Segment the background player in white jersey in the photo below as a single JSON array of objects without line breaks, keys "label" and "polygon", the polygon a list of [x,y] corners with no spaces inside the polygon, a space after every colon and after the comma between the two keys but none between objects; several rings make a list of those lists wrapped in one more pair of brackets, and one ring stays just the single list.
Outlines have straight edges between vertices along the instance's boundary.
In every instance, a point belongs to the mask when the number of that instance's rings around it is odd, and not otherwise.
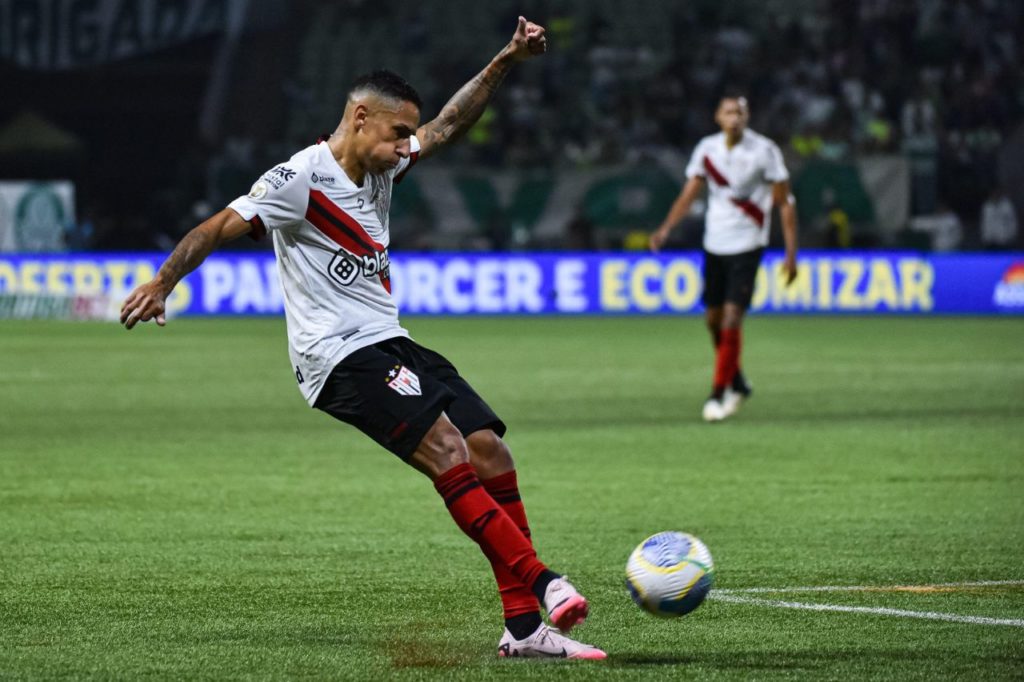
[{"label": "background player in white jersey", "polygon": [[[178,281],[202,262],[216,246],[245,234],[258,238],[269,232],[273,239],[283,289],[291,359],[300,390],[311,405],[353,425],[430,478],[458,526],[478,544],[493,566],[507,626],[499,644],[499,655],[602,659],[605,653],[563,635],[586,618],[589,604],[568,581],[539,561],[534,550],[510,452],[502,439],[506,426],[443,356],[413,342],[398,320],[398,312],[390,295],[388,211],[392,187],[414,164],[461,136],[480,116],[504,76],[515,63],[546,51],[545,29],[520,17],[513,40],[475,77],[452,97],[436,118],[420,127],[420,97],[410,85],[392,72],[380,71],[357,79],[350,92],[342,120],[334,134],[269,170],[253,185],[251,191],[186,235],[151,281],[136,288],[123,303],[121,318],[127,329],[151,318],[164,325],[164,301]],[[556,630],[543,624],[539,608],[542,603]]]},{"label": "background player in white jersey", "polygon": [[650,249],[659,252],[675,226],[686,216],[705,185],[710,189],[704,236],[704,302],[707,323],[716,352],[712,392],[702,409],[705,421],[719,421],[735,413],[752,391],[740,368],[741,328],[743,317],[750,304],[757,272],[770,232],[772,206],[779,208],[785,245],[784,273],[787,286],[796,278],[797,224],[795,202],[790,190],[789,175],[778,146],[769,139],[747,128],[749,110],[745,97],[728,96],[721,99],[714,118],[722,132],[702,138],[695,148],[686,170],[687,181],[662,224],[650,237]]}]

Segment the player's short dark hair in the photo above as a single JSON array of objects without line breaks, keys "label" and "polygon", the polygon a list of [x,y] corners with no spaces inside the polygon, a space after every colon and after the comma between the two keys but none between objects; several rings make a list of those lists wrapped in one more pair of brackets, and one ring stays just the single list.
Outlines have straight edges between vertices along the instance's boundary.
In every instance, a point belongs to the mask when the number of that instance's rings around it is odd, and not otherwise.
[{"label": "player's short dark hair", "polygon": [[369,91],[380,96],[395,98],[413,103],[418,109],[422,109],[422,101],[420,95],[404,78],[389,70],[376,70],[356,78],[349,91],[349,95],[357,91]]}]

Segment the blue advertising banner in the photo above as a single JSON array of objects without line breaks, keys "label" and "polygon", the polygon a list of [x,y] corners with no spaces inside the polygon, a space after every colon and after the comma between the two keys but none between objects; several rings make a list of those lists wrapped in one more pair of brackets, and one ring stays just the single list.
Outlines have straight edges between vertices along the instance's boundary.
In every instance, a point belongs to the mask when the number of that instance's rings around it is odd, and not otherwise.
[{"label": "blue advertising banner", "polygon": [[[392,292],[401,311],[408,314],[602,314],[693,313],[701,311],[701,254],[687,252],[656,255],[572,253],[522,254],[398,254],[391,258]],[[752,308],[762,313],[1024,314],[1024,254],[973,254],[925,255],[908,252],[863,252],[805,252],[799,259],[799,277],[790,287],[783,284],[781,253],[767,253],[758,274]],[[119,301],[133,286],[152,277],[165,254],[84,254],[0,255],[0,296],[101,297]],[[179,285],[167,304],[171,315],[281,314],[283,302],[273,253],[226,253],[212,256]]]}]

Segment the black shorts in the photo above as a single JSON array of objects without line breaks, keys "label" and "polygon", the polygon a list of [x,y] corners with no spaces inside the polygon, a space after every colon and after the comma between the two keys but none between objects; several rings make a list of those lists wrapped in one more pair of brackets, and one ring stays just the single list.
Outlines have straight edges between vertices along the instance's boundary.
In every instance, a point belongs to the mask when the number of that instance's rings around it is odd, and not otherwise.
[{"label": "black shorts", "polygon": [[751,302],[757,273],[765,249],[760,248],[749,252],[731,255],[717,255],[704,251],[704,288],[702,300],[705,307],[718,307],[729,301],[745,309],[749,307]]},{"label": "black shorts", "polygon": [[406,337],[395,337],[355,351],[335,366],[322,388],[314,407],[358,428],[378,443],[404,460],[410,457],[443,411],[464,436],[488,427],[502,437],[507,429],[498,416],[459,374],[454,366],[443,356],[419,345]]}]

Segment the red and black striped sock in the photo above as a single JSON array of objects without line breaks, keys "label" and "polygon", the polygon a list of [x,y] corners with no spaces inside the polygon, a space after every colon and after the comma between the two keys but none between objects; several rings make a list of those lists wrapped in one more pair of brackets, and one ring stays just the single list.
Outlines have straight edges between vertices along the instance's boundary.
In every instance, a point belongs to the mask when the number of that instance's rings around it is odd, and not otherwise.
[{"label": "red and black striped sock", "polygon": [[[516,470],[480,481],[487,492],[509,516],[527,540],[532,540],[525,511],[518,488]],[[518,580],[500,563],[491,561],[492,567],[499,590],[506,621],[515,617],[532,612],[539,614],[539,606],[536,598],[529,588]],[[536,629],[535,625],[530,632]]]},{"label": "red and black striped sock", "polygon": [[727,328],[721,330],[721,340],[717,347],[714,379],[713,384],[713,394],[719,398],[726,388],[730,386],[738,368],[741,346],[741,334],[739,328]]},{"label": "red and black striped sock", "polygon": [[477,543],[493,565],[500,565],[521,584],[532,587],[539,578],[550,573],[542,562],[538,559],[530,541],[509,516],[484,489],[473,467],[468,463],[462,463],[445,472],[434,481],[435,488],[444,500],[450,514],[463,532]]}]

